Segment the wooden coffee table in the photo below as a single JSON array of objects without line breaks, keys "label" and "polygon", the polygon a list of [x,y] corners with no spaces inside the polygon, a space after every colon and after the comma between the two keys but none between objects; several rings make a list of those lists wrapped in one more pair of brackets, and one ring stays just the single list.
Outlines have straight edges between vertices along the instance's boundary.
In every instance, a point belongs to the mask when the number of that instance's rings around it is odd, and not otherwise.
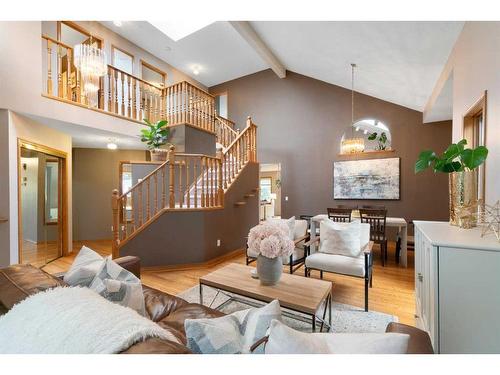
[{"label": "wooden coffee table", "polygon": [[[274,286],[262,286],[259,280],[251,277],[251,271],[256,268],[235,263],[228,265],[200,278],[199,282],[200,304],[203,304],[203,286],[210,286],[219,292],[227,292],[262,302],[267,303],[277,299],[283,308],[304,314],[310,317],[313,332],[316,332],[316,321],[321,322],[320,332],[324,324],[329,327],[331,323],[332,297],[332,283],[322,280],[314,279],[296,275],[283,274],[278,284]],[[229,294],[229,298],[252,306],[251,302]],[[317,317],[316,313],[324,301],[322,318]],[[327,310],[329,315],[328,323],[325,320]],[[220,308],[230,301],[227,301],[215,308]],[[296,315],[288,315],[296,319],[300,318]]]}]

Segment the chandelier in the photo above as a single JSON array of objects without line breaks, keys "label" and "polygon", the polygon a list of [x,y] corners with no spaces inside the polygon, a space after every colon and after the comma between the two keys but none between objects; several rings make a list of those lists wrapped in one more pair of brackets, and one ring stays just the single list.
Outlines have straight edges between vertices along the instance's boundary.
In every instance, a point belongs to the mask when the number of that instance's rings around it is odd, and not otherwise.
[{"label": "chandelier", "polygon": [[343,138],[341,142],[341,154],[348,154],[359,153],[363,152],[365,147],[364,144],[364,138],[354,137],[353,131],[354,119],[354,69],[357,65],[353,63],[351,65],[352,74],[351,97],[351,138]]},{"label": "chandelier", "polygon": [[100,86],[100,77],[103,77],[107,71],[106,56],[103,50],[93,45],[91,36],[90,44],[79,44],[74,47],[74,64],[81,76],[83,92],[89,106],[96,107],[98,106],[98,93]]}]

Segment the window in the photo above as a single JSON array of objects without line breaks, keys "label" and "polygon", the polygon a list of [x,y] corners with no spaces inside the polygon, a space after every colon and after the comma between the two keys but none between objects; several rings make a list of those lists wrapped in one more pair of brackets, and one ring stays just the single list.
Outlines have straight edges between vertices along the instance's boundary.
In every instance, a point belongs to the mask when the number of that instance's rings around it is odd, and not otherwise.
[{"label": "window", "polygon": [[141,61],[142,67],[142,79],[147,82],[159,87],[165,87],[166,74],[164,72],[157,68],[143,61]]},{"label": "window", "polygon": [[[469,110],[464,117],[463,122],[463,138],[467,140],[467,147],[471,148],[475,148],[479,146],[486,146],[486,113],[487,91],[485,91],[483,95]],[[485,163],[478,168],[478,199],[482,199],[484,202],[485,194]]]},{"label": "window", "polygon": [[271,202],[271,194],[272,178],[270,177],[264,177],[260,178],[260,200],[263,201]]},{"label": "window", "polygon": [[133,55],[112,45],[112,65],[116,68],[129,74],[133,74],[133,62],[134,58]]},{"label": "window", "polygon": [[223,94],[219,94],[215,95],[215,105],[216,113],[220,116],[226,118],[228,118],[228,97],[227,93],[221,93]]}]

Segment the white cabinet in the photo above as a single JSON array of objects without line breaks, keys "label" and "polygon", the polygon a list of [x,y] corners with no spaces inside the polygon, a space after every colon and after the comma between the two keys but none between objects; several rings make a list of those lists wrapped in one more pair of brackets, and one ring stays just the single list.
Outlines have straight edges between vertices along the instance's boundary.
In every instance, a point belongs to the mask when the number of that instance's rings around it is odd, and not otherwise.
[{"label": "white cabinet", "polygon": [[479,228],[467,230],[451,226],[447,223],[415,221],[415,278],[416,318],[417,326],[429,333],[434,349],[438,353],[500,353],[500,245],[494,236],[481,237]]}]

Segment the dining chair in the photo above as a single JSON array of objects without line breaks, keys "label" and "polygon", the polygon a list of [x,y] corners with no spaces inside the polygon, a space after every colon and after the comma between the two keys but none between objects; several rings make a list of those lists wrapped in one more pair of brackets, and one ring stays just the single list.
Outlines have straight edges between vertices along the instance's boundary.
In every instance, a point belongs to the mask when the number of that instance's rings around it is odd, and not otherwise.
[{"label": "dining chair", "polygon": [[352,216],[352,209],[348,208],[327,208],[328,218],[336,222],[351,222]]},{"label": "dining chair", "polygon": [[381,250],[381,254],[382,266],[385,266],[385,262],[387,259],[387,246],[386,227],[387,209],[360,209],[360,218],[362,223],[366,223],[370,224],[370,238],[374,243],[379,244]]},{"label": "dining chair", "polygon": [[[410,220],[408,224],[407,235],[407,251],[414,251],[415,247],[414,232],[414,224],[412,220]],[[399,264],[402,245],[402,240],[400,236],[398,235],[396,243],[396,263]]]}]

